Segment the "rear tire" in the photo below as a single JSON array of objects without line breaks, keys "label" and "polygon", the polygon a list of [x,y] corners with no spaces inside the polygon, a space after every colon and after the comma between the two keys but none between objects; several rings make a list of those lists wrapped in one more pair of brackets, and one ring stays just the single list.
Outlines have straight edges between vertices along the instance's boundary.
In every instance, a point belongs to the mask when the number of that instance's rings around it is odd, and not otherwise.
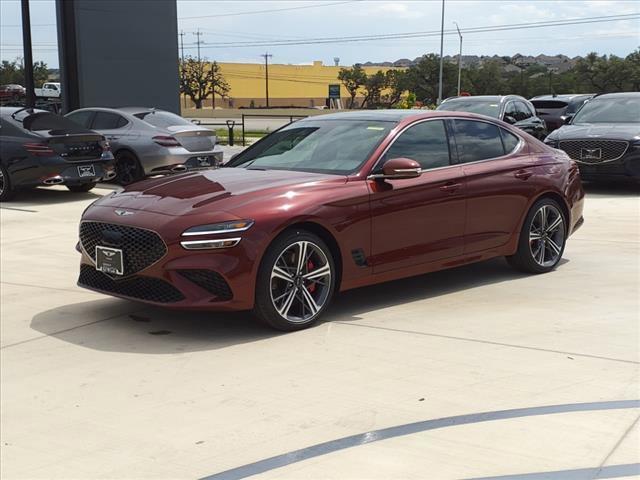
[{"label": "rear tire", "polygon": [[290,230],[285,232],[270,245],[261,263],[257,277],[254,313],[260,320],[276,329],[284,331],[292,331],[304,329],[313,325],[327,308],[333,296],[336,274],[334,261],[330,250],[318,236],[304,230]]},{"label": "rear tire", "polygon": [[0,202],[9,201],[15,196],[15,190],[12,185],[8,173],[4,167],[0,164]]},{"label": "rear tire", "polygon": [[567,220],[564,211],[557,202],[549,198],[543,198],[535,203],[531,208],[526,217],[521,231],[516,253],[512,256],[508,256],[507,260],[512,267],[523,272],[537,274],[549,272],[557,266],[561,259],[566,244],[567,232]]},{"label": "rear tire", "polygon": [[88,192],[94,188],[97,184],[96,182],[89,182],[91,183],[86,183],[78,185],[67,185],[68,190],[75,193],[84,193]]},{"label": "rear tire", "polygon": [[144,171],[137,157],[132,153],[128,151],[120,151],[115,156],[116,182],[122,185],[128,185],[144,178]]}]

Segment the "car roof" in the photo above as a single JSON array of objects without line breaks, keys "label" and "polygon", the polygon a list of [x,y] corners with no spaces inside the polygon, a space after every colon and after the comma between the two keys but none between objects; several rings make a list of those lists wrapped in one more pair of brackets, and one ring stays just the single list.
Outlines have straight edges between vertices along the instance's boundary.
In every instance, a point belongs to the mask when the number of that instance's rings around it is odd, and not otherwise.
[{"label": "car roof", "polygon": [[530,101],[539,100],[571,100],[575,98],[586,97],[591,97],[596,94],[548,94],[536,96],[530,99]]},{"label": "car roof", "polygon": [[515,99],[528,101],[525,98],[518,95],[480,95],[476,96],[463,96],[449,97],[442,102],[465,101],[492,102],[496,102],[501,103],[506,101]]},{"label": "car roof", "polygon": [[305,120],[367,120],[390,121],[396,122],[413,115],[415,115],[425,111],[417,110],[389,109],[385,109],[381,110],[369,110],[351,111],[329,114],[324,114],[307,117],[305,117]]},{"label": "car roof", "polygon": [[619,92],[615,93],[609,93],[597,95],[592,100],[606,98],[604,99],[613,98],[640,98],[640,92]]}]

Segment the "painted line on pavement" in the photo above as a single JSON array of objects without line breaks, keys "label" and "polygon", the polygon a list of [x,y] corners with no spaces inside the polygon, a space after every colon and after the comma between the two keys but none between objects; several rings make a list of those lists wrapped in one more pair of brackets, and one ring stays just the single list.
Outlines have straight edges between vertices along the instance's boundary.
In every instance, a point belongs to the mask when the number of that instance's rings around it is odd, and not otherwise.
[{"label": "painted line on pavement", "polygon": [[238,480],[303,461],[338,451],[379,441],[447,427],[491,421],[563,413],[623,409],[640,408],[640,400],[621,400],[557,405],[523,408],[453,416],[411,423],[382,429],[332,440],[269,458],[204,477],[200,480]]},{"label": "painted line on pavement", "polygon": [[467,480],[585,480],[608,479],[640,475],[640,462],[633,464],[627,464],[567,470],[544,472],[485,477],[477,477]]}]

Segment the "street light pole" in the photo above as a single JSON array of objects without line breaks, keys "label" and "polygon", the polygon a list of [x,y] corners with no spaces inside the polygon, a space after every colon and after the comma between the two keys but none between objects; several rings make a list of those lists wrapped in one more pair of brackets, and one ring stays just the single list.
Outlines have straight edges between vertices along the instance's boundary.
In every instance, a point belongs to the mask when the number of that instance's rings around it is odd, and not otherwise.
[{"label": "street light pole", "polygon": [[[184,61],[184,51],[183,38],[185,34],[182,30],[179,34],[180,38],[181,62],[181,80],[184,84],[185,75],[184,68],[185,68]],[[183,99],[184,107],[186,110],[187,104],[187,100],[186,95],[183,91]]]},{"label": "street light pole", "polygon": [[442,103],[443,89],[443,51],[444,29],[445,2],[445,0],[442,0],[442,7],[441,30],[440,55],[439,78],[439,83],[437,104],[439,105]]},{"label": "street light pole", "polygon": [[456,26],[457,31],[460,39],[459,56],[458,61],[458,78],[457,91],[457,95],[460,96],[461,90],[461,66],[462,48],[462,44],[463,38],[462,36],[457,22],[453,22]]},{"label": "street light pole", "polygon": [[272,55],[267,53],[261,55],[265,60],[265,89],[266,107],[269,108],[269,91],[268,86],[269,88],[268,71],[268,59],[272,57]]}]

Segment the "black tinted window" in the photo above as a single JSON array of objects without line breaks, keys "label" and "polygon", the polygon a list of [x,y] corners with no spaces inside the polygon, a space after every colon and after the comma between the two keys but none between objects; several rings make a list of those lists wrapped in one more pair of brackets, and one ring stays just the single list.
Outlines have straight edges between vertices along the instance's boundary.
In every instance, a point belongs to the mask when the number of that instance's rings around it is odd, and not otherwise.
[{"label": "black tinted window", "polygon": [[504,147],[504,151],[508,154],[514,151],[520,141],[518,137],[511,133],[503,129],[500,129],[502,135],[502,139]]},{"label": "black tinted window", "polygon": [[421,165],[422,169],[430,169],[449,165],[449,147],[444,122],[439,120],[423,122],[409,128],[396,140],[387,152],[385,156],[385,160],[401,157],[408,158],[416,161]]},{"label": "black tinted window", "polygon": [[96,115],[93,121],[92,128],[98,130],[105,130],[121,128],[123,126],[127,123],[125,119],[120,115],[108,112],[96,112]]},{"label": "black tinted window", "polygon": [[522,118],[520,119],[523,120],[529,118],[533,116],[533,113],[527,104],[519,101],[520,102],[516,102],[517,108]]},{"label": "black tinted window", "polygon": [[455,137],[459,161],[465,163],[503,156],[504,150],[501,138],[499,127],[489,123],[469,120],[454,120],[455,130]]},{"label": "black tinted window", "polygon": [[94,112],[90,111],[82,111],[76,112],[71,113],[65,116],[77,124],[86,128],[90,128],[90,123]]}]

